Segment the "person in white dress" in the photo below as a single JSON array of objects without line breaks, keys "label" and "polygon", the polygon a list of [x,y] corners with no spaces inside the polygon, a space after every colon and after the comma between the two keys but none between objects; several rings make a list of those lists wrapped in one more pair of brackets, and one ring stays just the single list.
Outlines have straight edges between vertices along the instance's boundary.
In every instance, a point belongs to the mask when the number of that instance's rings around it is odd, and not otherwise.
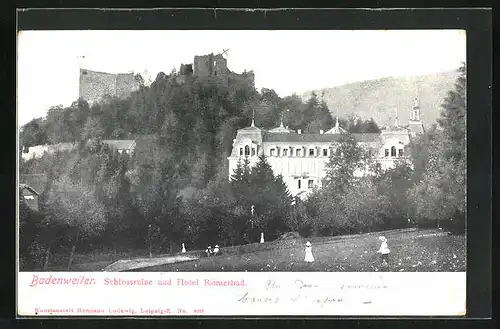
[{"label": "person in white dress", "polygon": [[390,253],[390,249],[388,247],[387,240],[384,236],[380,236],[379,239],[380,240],[382,241],[381,245],[378,251],[376,252],[381,254],[381,258],[383,265],[387,265],[388,263],[388,258]]},{"label": "person in white dress", "polygon": [[216,244],[213,250],[213,255],[215,256],[219,254],[219,246],[217,245]]},{"label": "person in white dress", "polygon": [[186,252],[185,245],[186,244],[182,243],[182,253],[185,253]]},{"label": "person in white dress", "polygon": [[260,243],[264,243],[265,242],[264,239],[264,234],[262,231],[260,239]]},{"label": "person in white dress", "polygon": [[314,258],[312,252],[312,247],[310,242],[308,241],[307,240],[305,251],[305,257],[304,261],[307,262],[314,262]]}]

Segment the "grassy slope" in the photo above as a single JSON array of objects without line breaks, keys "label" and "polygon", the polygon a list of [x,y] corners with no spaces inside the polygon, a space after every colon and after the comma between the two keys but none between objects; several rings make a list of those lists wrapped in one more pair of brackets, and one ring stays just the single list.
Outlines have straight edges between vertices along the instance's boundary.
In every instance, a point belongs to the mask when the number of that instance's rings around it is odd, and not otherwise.
[{"label": "grassy slope", "polygon": [[[356,115],[364,119],[374,118],[379,125],[393,124],[397,108],[400,124],[407,124],[415,96],[419,97],[422,119],[428,128],[439,116],[441,109],[441,105],[448,91],[453,89],[458,73],[454,71],[449,71],[429,75],[405,77],[390,77],[367,81],[352,83],[331,88],[327,88],[315,91],[319,98],[323,97],[334,116],[338,112],[340,117],[346,117],[350,114]],[[311,92],[307,92],[302,97],[307,100],[310,96]]]},{"label": "grassy slope", "polygon": [[377,234],[364,234],[350,238],[336,239],[327,238],[323,239],[317,239],[313,244],[313,254],[316,260],[313,264],[304,264],[304,241],[298,241],[294,247],[288,240],[286,247],[281,248],[275,243],[273,248],[266,248],[262,246],[261,250],[239,254],[230,254],[188,262],[145,268],[141,271],[298,271],[433,271],[465,271],[465,236],[458,236],[444,235],[436,230],[416,230],[418,231],[389,232],[385,233],[391,250],[389,267],[381,267],[379,256],[376,252],[380,245]]}]

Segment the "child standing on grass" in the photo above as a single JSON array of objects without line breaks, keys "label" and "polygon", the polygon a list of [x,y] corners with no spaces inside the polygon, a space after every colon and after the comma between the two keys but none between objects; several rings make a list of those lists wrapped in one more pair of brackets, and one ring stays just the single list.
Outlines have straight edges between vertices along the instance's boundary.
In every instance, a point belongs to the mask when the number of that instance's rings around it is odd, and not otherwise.
[{"label": "child standing on grass", "polygon": [[305,251],[305,257],[304,261],[308,263],[314,262],[314,258],[312,254],[312,247],[310,242],[308,241],[307,240]]},{"label": "child standing on grass", "polygon": [[384,236],[380,236],[379,239],[380,240],[382,241],[380,248],[380,249],[376,252],[381,254],[382,264],[384,265],[388,265],[388,258],[390,253],[390,249],[388,247],[387,240]]}]

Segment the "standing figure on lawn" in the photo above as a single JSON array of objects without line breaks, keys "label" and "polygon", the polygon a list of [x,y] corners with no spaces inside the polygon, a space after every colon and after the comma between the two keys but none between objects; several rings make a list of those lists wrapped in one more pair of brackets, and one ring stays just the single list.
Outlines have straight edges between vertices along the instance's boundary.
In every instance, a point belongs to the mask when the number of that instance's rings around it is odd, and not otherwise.
[{"label": "standing figure on lawn", "polygon": [[312,247],[310,242],[308,241],[307,240],[305,251],[305,257],[304,261],[310,263],[310,262],[314,262],[314,258],[312,252]]},{"label": "standing figure on lawn", "polygon": [[384,236],[380,236],[379,239],[380,240],[382,241],[380,248],[380,249],[376,252],[381,254],[381,258],[383,266],[384,265],[388,265],[388,258],[390,253],[390,249],[388,247],[387,240]]},{"label": "standing figure on lawn", "polygon": [[185,253],[186,252],[185,245],[186,244],[182,243],[182,251],[180,252]]},{"label": "standing figure on lawn", "polygon": [[261,232],[260,243],[264,243],[265,242],[264,239],[264,234],[265,233]]},{"label": "standing figure on lawn", "polygon": [[216,244],[213,250],[213,254],[214,256],[219,255],[220,249],[219,251],[219,246],[217,245]]},{"label": "standing figure on lawn", "polygon": [[211,246],[208,246],[208,247],[205,252],[206,252],[207,257],[210,257],[212,254],[212,250]]}]

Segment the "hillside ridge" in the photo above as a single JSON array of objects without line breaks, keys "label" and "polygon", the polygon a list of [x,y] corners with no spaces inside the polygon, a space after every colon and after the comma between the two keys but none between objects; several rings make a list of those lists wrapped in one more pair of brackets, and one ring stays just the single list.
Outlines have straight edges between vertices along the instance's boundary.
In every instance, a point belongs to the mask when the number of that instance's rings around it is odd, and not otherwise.
[{"label": "hillside ridge", "polygon": [[316,93],[319,100],[324,100],[328,106],[333,116],[347,117],[351,115],[357,116],[364,120],[372,118],[381,126],[393,124],[397,113],[399,124],[407,124],[414,102],[415,97],[418,97],[421,113],[421,117],[425,125],[429,126],[435,123],[441,112],[441,107],[448,92],[453,89],[459,73],[454,70],[418,76],[403,76],[389,77],[350,83],[329,88],[318,89],[305,92],[301,96],[303,100],[308,100],[312,92]]}]

